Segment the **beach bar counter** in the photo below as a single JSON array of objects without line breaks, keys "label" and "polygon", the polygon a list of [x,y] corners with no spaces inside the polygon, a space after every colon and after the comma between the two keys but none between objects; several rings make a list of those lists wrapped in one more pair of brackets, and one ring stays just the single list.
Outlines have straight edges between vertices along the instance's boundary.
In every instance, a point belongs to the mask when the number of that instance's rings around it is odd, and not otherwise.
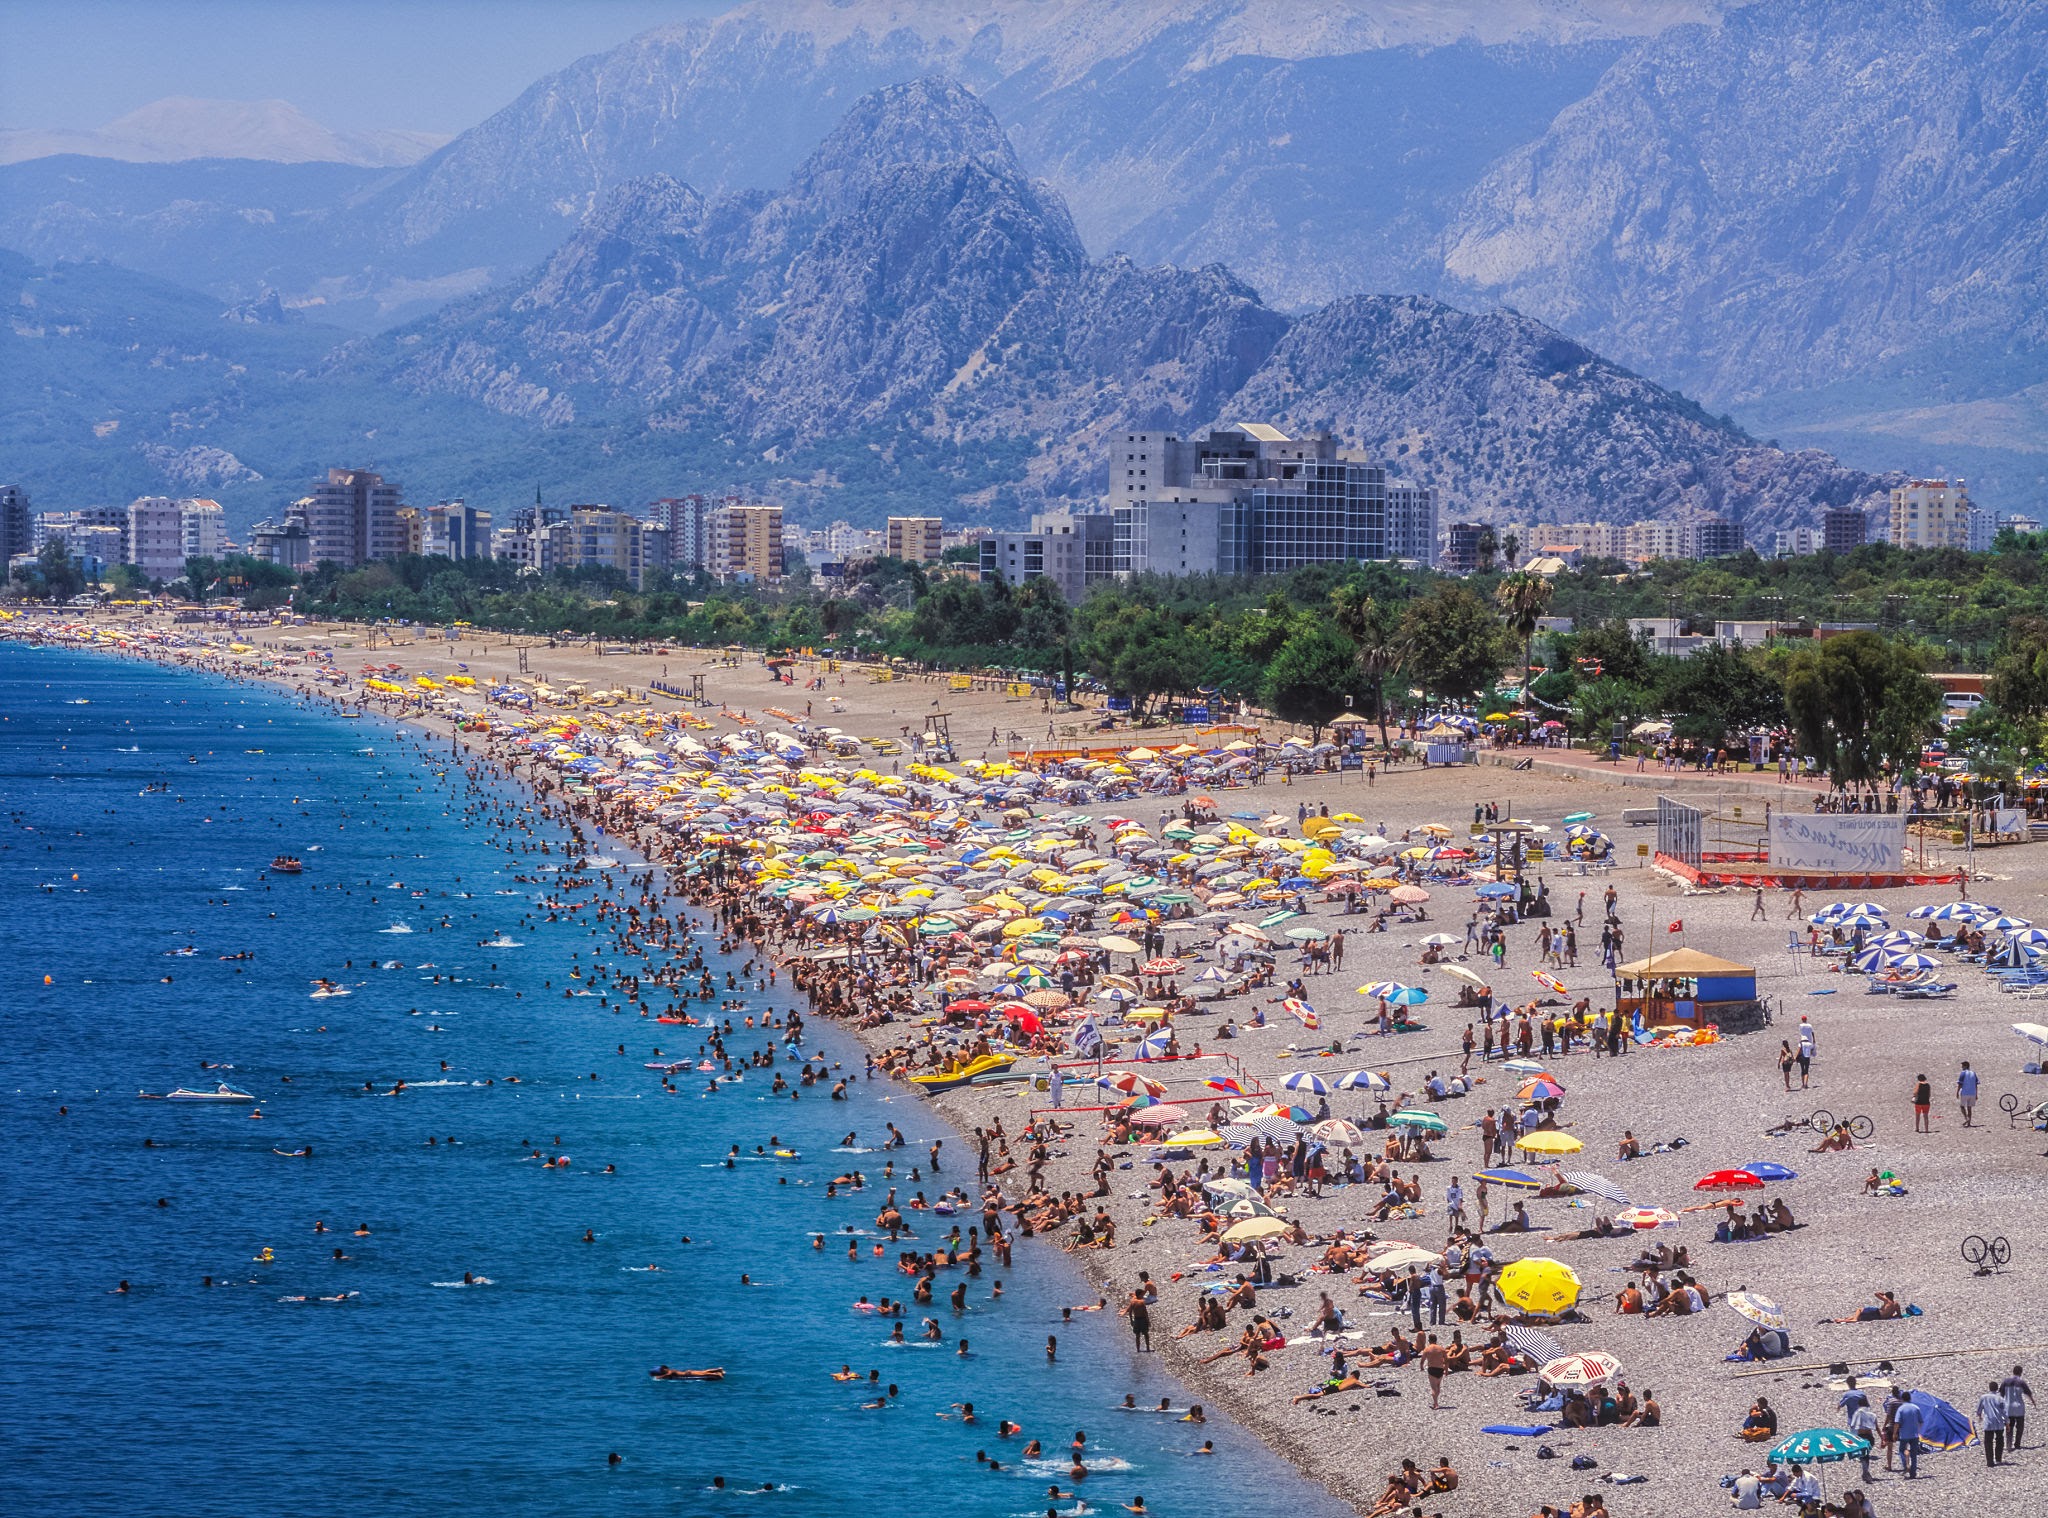
[{"label": "beach bar counter", "polygon": [[1698,1029],[1713,1025],[1725,1032],[1750,1032],[1765,1025],[1765,1009],[1757,997],[1755,968],[1718,958],[1695,949],[1679,948],[1616,967],[1617,1006],[1624,1017],[1639,1013],[1642,1024],[1649,1028],[1680,1026]]}]

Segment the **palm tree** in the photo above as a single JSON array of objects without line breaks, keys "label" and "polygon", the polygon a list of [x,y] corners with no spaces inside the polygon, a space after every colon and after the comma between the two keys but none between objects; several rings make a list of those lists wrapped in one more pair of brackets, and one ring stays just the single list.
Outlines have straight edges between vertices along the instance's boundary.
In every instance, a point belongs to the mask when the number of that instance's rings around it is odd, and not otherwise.
[{"label": "palm tree", "polygon": [[1483,573],[1491,573],[1499,546],[1495,530],[1491,525],[1483,525],[1475,543],[1478,572]]},{"label": "palm tree", "polygon": [[1339,587],[1331,596],[1333,619],[1355,646],[1355,659],[1371,690],[1373,709],[1383,747],[1388,742],[1383,692],[1384,678],[1402,663],[1408,652],[1398,609],[1377,599],[1362,587],[1354,584]]},{"label": "palm tree", "polygon": [[1554,587],[1549,579],[1527,572],[1514,572],[1504,577],[1496,588],[1495,598],[1508,624],[1524,641],[1524,652],[1522,683],[1526,697],[1533,646],[1533,635],[1552,598]]}]

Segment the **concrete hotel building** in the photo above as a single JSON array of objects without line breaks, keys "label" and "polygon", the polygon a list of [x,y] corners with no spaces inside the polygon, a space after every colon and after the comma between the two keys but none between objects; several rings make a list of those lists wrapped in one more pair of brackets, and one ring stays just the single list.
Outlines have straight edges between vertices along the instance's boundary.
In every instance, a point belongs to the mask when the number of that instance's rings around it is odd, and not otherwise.
[{"label": "concrete hotel building", "polygon": [[307,528],[311,536],[313,559],[353,567],[376,560],[393,557],[406,551],[408,534],[399,514],[401,499],[400,487],[369,471],[334,468],[304,502]]},{"label": "concrete hotel building", "polygon": [[1069,602],[1080,602],[1094,583],[1115,578],[1115,519],[1107,512],[1059,512],[1034,515],[1027,532],[996,532],[979,540],[981,578],[1016,584],[1043,577],[1051,579]]},{"label": "concrete hotel building", "polygon": [[1388,558],[1386,474],[1382,467],[1338,452],[1331,435],[1321,432],[1296,439],[1266,424],[1239,424],[1186,440],[1167,432],[1126,432],[1114,446],[1108,503],[1114,520],[1116,568],[1122,574],[1280,574],[1307,564]]},{"label": "concrete hotel building", "polygon": [[638,518],[602,505],[573,505],[566,520],[546,526],[540,566],[544,570],[574,568],[606,567],[619,571],[635,590],[643,588],[646,571],[667,564],[667,534]]},{"label": "concrete hotel building", "polygon": [[15,557],[31,553],[35,527],[28,490],[12,484],[0,486],[0,568]]}]

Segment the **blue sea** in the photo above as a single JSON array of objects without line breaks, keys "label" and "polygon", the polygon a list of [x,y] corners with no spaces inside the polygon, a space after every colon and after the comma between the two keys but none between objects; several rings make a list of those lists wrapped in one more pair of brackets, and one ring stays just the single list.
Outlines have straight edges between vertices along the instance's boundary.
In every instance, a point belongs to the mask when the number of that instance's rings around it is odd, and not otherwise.
[{"label": "blue sea", "polygon": [[[908,1292],[894,1259],[811,1237],[870,1224],[882,1190],[827,1199],[825,1182],[853,1165],[878,1173],[884,1156],[833,1153],[841,1134],[908,1133],[901,1169],[945,1136],[949,1179],[972,1183],[971,1150],[901,1088],[858,1082],[851,1102],[770,1096],[763,1070],[709,1098],[689,1073],[669,1095],[644,1060],[696,1054],[698,1029],[657,1025],[569,988],[609,943],[582,921],[531,920],[559,832],[523,812],[531,832],[491,825],[520,809],[509,788],[474,789],[442,740],[299,706],[285,693],[103,656],[0,645],[0,1236],[7,1240],[0,1326],[0,1501],[15,1514],[867,1514],[941,1510],[953,1518],[1043,1514],[1066,1461],[1023,1466],[996,1421],[1012,1418],[1056,1456],[1087,1431],[1086,1510],[1115,1513],[1136,1492],[1160,1515],[1323,1515],[1349,1511],[1235,1428],[1116,1411],[1121,1399],[1187,1401],[1109,1312],[1059,1323],[1059,1307],[1095,1296],[1058,1250],[1022,1240],[1011,1272],[987,1264],[960,1316],[939,1301],[942,1347],[895,1347],[853,1300]],[[222,1080],[254,1092],[260,1109],[138,1100],[138,1093]],[[814,1023],[806,1052],[858,1076],[858,1046]],[[865,1387],[829,1379],[844,1364],[899,1386],[892,1407],[864,1411]],[[655,1383],[656,1364],[726,1367],[721,1383]],[[775,1135],[802,1158],[721,1163]],[[305,859],[301,877],[265,873],[280,852]],[[319,976],[352,994],[315,999]]]}]

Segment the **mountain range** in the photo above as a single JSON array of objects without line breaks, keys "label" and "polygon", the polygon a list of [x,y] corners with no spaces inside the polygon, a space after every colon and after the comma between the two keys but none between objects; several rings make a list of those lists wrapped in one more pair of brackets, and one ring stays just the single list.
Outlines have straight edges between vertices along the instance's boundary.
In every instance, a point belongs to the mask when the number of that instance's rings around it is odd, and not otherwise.
[{"label": "mountain range", "polygon": [[1273,308],[1294,314],[1360,295],[1408,294],[1529,316],[1768,435],[1824,445],[1867,467],[1968,473],[1987,503],[2048,507],[2047,127],[2039,88],[2048,29],[2032,0],[1135,0],[756,0],[720,17],[657,29],[567,66],[421,161],[320,151],[357,162],[120,163],[70,153],[0,167],[0,242],[45,263],[99,257],[243,304],[274,289],[289,306],[357,331],[398,326],[529,274],[624,185],[660,173],[708,197],[777,192],[857,97],[935,74],[970,87],[988,104],[1028,171],[1057,190],[1091,259],[1229,267]]},{"label": "mountain range", "polygon": [[0,130],[0,165],[59,155],[76,155],[139,163],[168,163],[217,158],[244,159],[285,164],[322,162],[374,167],[406,166],[417,162],[447,142],[446,135],[408,131],[337,132],[319,124],[284,100],[246,101],[167,97],[128,113],[100,129],[90,131],[14,129]]},{"label": "mountain range", "polygon": [[118,497],[158,471],[209,476],[223,500],[274,510],[280,489],[342,459],[394,472],[418,494],[525,500],[535,485],[626,501],[736,483],[857,519],[914,503],[993,520],[1103,492],[1109,436],[1121,426],[1188,428],[1242,419],[1329,430],[1439,488],[1443,514],[1550,521],[1712,510],[1744,518],[1756,535],[1842,502],[1874,503],[1888,481],[1816,453],[1784,453],[1532,319],[1507,312],[1470,314],[1422,296],[1355,296],[1303,314],[1278,311],[1222,265],[1190,269],[1090,256],[1060,195],[1030,175],[989,107],[953,80],[928,77],[865,95],[777,191],[703,192],[665,174],[620,184],[536,270],[392,331],[351,338],[274,299],[232,306],[103,264],[0,267],[19,287],[0,359],[41,401],[0,427],[0,447]]}]

